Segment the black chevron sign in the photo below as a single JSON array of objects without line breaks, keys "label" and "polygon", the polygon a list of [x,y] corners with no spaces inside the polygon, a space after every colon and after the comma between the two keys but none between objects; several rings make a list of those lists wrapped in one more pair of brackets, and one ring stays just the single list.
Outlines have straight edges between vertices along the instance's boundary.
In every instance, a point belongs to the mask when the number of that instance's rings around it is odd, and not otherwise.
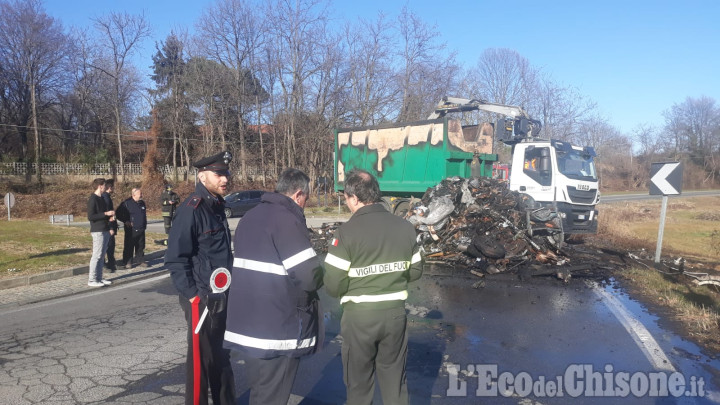
[{"label": "black chevron sign", "polygon": [[683,172],[683,167],[681,162],[665,162],[663,163],[651,163],[650,180],[650,195],[681,195]]}]

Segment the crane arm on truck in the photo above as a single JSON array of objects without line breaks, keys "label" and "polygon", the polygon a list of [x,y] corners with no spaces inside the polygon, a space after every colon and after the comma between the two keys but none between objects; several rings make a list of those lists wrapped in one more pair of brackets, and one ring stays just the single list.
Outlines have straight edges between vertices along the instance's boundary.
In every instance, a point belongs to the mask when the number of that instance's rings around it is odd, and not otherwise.
[{"label": "crane arm on truck", "polygon": [[444,97],[437,106],[435,110],[427,119],[434,119],[442,117],[451,112],[456,112],[473,111],[478,110],[501,114],[508,116],[529,118],[529,116],[523,109],[519,107],[487,102],[482,100],[472,99],[468,99],[453,97]]},{"label": "crane arm on truck", "polygon": [[495,131],[497,135],[497,139],[509,144],[516,143],[525,138],[531,138],[538,135],[542,126],[539,121],[533,119],[520,107],[487,102],[482,100],[451,97],[445,96],[436,107],[434,112],[427,118],[430,120],[440,118],[451,112],[482,111],[504,115],[510,118],[503,118],[497,121]]}]

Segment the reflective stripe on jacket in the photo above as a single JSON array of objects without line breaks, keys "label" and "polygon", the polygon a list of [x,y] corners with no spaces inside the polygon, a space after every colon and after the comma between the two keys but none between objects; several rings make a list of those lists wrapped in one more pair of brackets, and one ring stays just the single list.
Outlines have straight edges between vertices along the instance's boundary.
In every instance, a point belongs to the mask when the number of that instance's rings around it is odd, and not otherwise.
[{"label": "reflective stripe on jacket", "polygon": [[372,204],[361,208],[344,224],[339,227],[334,237],[330,242],[324,264],[325,270],[324,282],[329,295],[341,298],[341,303],[351,302],[372,305],[383,302],[397,301],[399,306],[408,296],[406,283],[419,279],[422,273],[423,259],[420,248],[416,241],[416,231],[411,223],[390,213],[379,204]]},{"label": "reflective stripe on jacket", "polygon": [[278,193],[265,193],[259,205],[249,211],[238,224],[234,238],[235,253],[233,262],[232,281],[229,291],[227,319],[224,347],[240,350],[255,358],[271,358],[280,355],[298,357],[315,352],[322,344],[323,331],[318,298],[316,291],[322,286],[322,270],[319,259],[312,247],[304,215],[301,208],[291,199]]}]

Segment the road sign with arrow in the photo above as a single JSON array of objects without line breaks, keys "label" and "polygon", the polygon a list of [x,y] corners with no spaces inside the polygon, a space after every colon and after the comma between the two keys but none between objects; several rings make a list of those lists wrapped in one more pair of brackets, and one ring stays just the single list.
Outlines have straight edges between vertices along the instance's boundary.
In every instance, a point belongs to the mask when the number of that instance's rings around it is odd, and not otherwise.
[{"label": "road sign with arrow", "polygon": [[650,195],[681,195],[683,172],[683,167],[681,162],[665,162],[663,163],[651,163],[650,180]]},{"label": "road sign with arrow", "polygon": [[683,171],[683,167],[681,162],[663,162],[659,163],[651,163],[650,180],[650,195],[663,195],[660,217],[660,222],[655,255],[655,264],[660,262],[662,244],[667,207],[668,195],[681,195]]}]

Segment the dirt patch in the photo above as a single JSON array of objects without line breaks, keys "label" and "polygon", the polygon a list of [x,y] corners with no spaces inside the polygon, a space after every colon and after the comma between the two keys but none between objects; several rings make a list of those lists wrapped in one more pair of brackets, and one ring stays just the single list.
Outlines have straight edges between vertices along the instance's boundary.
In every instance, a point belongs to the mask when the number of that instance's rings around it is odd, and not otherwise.
[{"label": "dirt patch", "polygon": [[699,220],[710,221],[720,221],[720,212],[701,212],[694,217]]}]

